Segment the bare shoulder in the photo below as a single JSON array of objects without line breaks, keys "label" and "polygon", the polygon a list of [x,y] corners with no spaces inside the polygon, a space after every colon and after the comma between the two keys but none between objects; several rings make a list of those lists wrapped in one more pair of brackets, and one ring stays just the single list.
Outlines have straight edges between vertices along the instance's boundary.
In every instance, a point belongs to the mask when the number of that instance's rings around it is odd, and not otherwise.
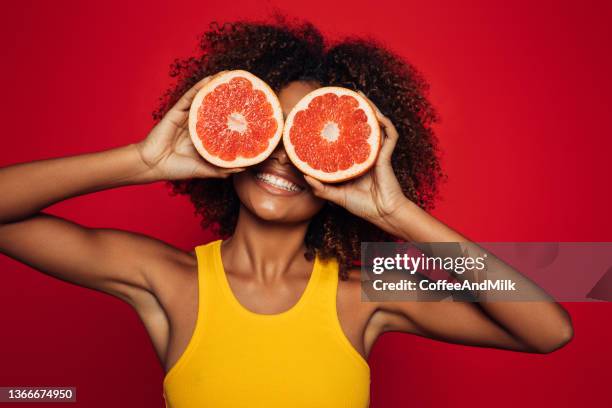
[{"label": "bare shoulder", "polygon": [[339,310],[345,309],[347,310],[351,310],[353,314],[357,314],[363,319],[368,319],[376,308],[376,303],[365,301],[362,295],[361,274],[360,269],[354,268],[348,271],[348,280],[339,279],[338,284],[338,289],[337,302]]},{"label": "bare shoulder", "polygon": [[184,302],[180,300],[184,298],[186,289],[190,289],[197,288],[197,258],[194,250],[190,251],[185,251],[169,245],[159,245],[157,249],[160,251],[151,260],[144,269],[144,272],[151,292],[155,297],[167,313]]},{"label": "bare shoulder", "polygon": [[[122,262],[124,269],[134,271],[135,276],[141,275],[144,281],[142,285],[129,285],[136,291],[144,289],[161,301],[174,291],[184,281],[193,277],[197,262],[193,251],[186,251],[162,240],[146,235],[117,230],[101,230],[99,240],[109,241],[108,248],[102,252],[109,256],[116,255],[117,262]],[[125,283],[128,279],[126,270],[125,276],[116,276],[114,280],[118,283]],[[115,269],[121,269],[118,264]],[[99,249],[105,245],[98,245]]]},{"label": "bare shoulder", "polygon": [[195,322],[197,314],[198,280],[196,254],[192,251],[184,251],[174,247],[156,243],[158,252],[143,266],[143,272],[148,283],[148,291],[136,291],[131,298],[132,307],[136,310],[146,329],[161,363],[166,368],[170,348],[177,343],[182,344],[187,342]]}]

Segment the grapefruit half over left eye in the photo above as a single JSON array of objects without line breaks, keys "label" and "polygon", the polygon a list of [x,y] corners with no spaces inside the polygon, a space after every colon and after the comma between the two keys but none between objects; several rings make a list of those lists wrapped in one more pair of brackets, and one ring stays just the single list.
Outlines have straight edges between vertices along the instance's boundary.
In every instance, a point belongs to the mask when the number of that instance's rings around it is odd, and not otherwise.
[{"label": "grapefruit half over left eye", "polygon": [[288,156],[297,168],[304,173],[325,182],[340,182],[359,176],[373,166],[377,158],[381,143],[380,128],[374,110],[367,100],[354,91],[339,87],[324,87],[312,91],[299,101],[286,118],[283,134],[283,143]]}]

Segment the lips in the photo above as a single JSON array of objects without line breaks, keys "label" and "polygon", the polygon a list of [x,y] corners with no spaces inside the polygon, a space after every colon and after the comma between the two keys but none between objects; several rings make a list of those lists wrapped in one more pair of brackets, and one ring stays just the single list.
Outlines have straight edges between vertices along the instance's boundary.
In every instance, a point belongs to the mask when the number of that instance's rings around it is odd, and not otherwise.
[{"label": "lips", "polygon": [[303,188],[294,183],[293,183],[286,179],[275,175],[270,173],[257,172],[255,175],[257,179],[276,188],[279,188],[287,191],[294,192],[299,192],[303,190]]},{"label": "lips", "polygon": [[281,166],[272,164],[264,164],[253,169],[253,174],[258,183],[264,186],[269,190],[280,191],[290,194],[296,194],[302,192],[307,188],[303,176],[295,174],[295,172],[285,166]]}]

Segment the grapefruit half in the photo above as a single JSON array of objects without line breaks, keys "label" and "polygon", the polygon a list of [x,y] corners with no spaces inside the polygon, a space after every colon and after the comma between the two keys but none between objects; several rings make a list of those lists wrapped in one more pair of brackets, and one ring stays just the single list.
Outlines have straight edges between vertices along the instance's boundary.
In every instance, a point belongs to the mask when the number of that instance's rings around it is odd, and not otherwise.
[{"label": "grapefruit half", "polygon": [[281,140],[283,128],[283,113],[278,99],[273,90],[263,81],[251,73],[241,70],[234,70],[217,74],[196,94],[190,108],[189,117],[189,131],[191,139],[196,149],[202,157],[212,164],[226,168],[250,166],[265,160],[273,151]]},{"label": "grapefruit half", "polygon": [[380,128],[374,111],[369,102],[357,92],[342,87],[323,87],[310,92],[297,103],[286,118],[283,134],[283,143],[288,156],[297,168],[304,173],[324,182],[341,182],[361,175],[375,163],[381,144]]}]

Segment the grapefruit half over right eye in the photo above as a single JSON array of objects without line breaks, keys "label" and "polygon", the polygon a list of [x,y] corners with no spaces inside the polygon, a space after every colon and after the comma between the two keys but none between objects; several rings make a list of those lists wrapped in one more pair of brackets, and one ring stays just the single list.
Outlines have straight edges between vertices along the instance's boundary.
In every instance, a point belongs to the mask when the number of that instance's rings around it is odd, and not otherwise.
[{"label": "grapefruit half over right eye", "polygon": [[340,182],[359,176],[373,166],[377,158],[381,143],[381,132],[374,110],[368,101],[358,93],[348,89],[339,87],[323,87],[310,92],[298,102],[286,118],[283,134],[283,141],[286,152],[293,163],[303,173],[325,182]]},{"label": "grapefruit half over right eye", "polygon": [[215,165],[227,168],[251,166],[265,160],[274,150],[280,141],[283,129],[283,113],[278,99],[273,90],[263,81],[247,71],[233,70],[215,75],[196,95],[191,105],[189,116],[189,131],[191,139],[196,149],[203,158]]}]

